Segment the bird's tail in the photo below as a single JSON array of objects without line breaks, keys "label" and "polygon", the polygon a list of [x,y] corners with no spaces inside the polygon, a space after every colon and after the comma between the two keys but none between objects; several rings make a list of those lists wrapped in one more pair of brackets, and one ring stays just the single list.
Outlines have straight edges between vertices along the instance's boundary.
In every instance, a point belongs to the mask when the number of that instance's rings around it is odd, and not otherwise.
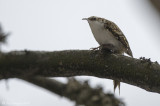
[{"label": "bird's tail", "polygon": [[117,88],[118,85],[119,91],[119,96],[120,94],[120,82],[116,80],[113,80],[114,90],[115,93],[115,89]]}]

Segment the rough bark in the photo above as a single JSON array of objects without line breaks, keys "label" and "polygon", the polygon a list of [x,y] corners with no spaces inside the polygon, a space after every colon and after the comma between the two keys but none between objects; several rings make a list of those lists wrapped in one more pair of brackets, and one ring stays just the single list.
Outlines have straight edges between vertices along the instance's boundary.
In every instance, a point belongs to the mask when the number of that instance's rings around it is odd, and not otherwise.
[{"label": "rough bark", "polygon": [[20,77],[33,76],[54,77],[64,77],[79,76],[83,75],[92,76],[117,80],[126,83],[137,86],[144,89],[148,91],[160,93],[160,65],[156,62],[151,62],[148,58],[148,60],[144,58],[138,59],[131,58],[126,56],[111,54],[105,54],[101,52],[96,52],[85,50],[74,50],[64,51],[46,52],[30,51],[24,50],[26,51],[15,51],[7,53],[1,53],[0,56],[0,79],[9,78]]},{"label": "rough bark", "polygon": [[112,94],[105,94],[102,89],[103,88],[92,88],[88,85],[87,81],[82,83],[74,79],[69,79],[67,84],[64,84],[60,82],[53,79],[46,78],[42,77],[35,77],[31,78],[31,77],[29,78],[21,78],[24,79],[24,80],[39,86],[44,88],[54,93],[59,95],[60,96],[66,97],[71,100],[75,101],[76,105],[77,106],[83,105],[84,106],[124,106],[125,104],[118,99]]}]

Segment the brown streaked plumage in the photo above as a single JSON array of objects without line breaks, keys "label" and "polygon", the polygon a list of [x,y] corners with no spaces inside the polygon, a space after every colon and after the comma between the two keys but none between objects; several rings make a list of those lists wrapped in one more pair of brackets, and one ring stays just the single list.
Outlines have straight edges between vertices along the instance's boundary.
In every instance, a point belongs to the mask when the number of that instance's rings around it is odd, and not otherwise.
[{"label": "brown streaked plumage", "polygon": [[[122,31],[120,29],[115,23],[106,19],[94,16],[92,16],[88,18],[83,18],[83,20],[87,20],[90,26],[92,32],[96,40],[100,45],[101,46],[107,49],[109,49],[114,53],[121,54],[125,53],[132,57],[133,57],[133,55],[128,42]],[[120,82],[116,80],[114,82],[114,92],[117,86],[118,86],[120,91]]]},{"label": "brown streaked plumage", "polygon": [[104,23],[104,28],[108,29],[114,36],[117,40],[121,42],[126,49],[125,53],[126,53],[132,57],[133,57],[133,55],[128,42],[126,38],[122,32],[116,24],[110,21],[106,21],[105,25]]}]

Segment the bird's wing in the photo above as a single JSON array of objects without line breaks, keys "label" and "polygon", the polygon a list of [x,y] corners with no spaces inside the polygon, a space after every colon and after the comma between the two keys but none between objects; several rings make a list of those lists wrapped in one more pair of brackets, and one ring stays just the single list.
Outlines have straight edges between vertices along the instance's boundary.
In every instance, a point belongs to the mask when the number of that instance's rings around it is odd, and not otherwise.
[{"label": "bird's wing", "polygon": [[122,31],[120,29],[116,24],[110,21],[108,21],[104,24],[104,28],[108,30],[112,33],[115,38],[123,44],[127,51],[126,52],[127,54],[133,57],[132,52],[131,50],[128,42]]}]

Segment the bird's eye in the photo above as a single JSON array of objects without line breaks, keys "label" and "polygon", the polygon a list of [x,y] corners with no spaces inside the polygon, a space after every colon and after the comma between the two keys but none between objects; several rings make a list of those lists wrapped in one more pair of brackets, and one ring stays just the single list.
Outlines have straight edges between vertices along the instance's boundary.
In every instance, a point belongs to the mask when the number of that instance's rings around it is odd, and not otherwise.
[{"label": "bird's eye", "polygon": [[97,19],[95,18],[90,19],[93,21],[94,21]]}]

